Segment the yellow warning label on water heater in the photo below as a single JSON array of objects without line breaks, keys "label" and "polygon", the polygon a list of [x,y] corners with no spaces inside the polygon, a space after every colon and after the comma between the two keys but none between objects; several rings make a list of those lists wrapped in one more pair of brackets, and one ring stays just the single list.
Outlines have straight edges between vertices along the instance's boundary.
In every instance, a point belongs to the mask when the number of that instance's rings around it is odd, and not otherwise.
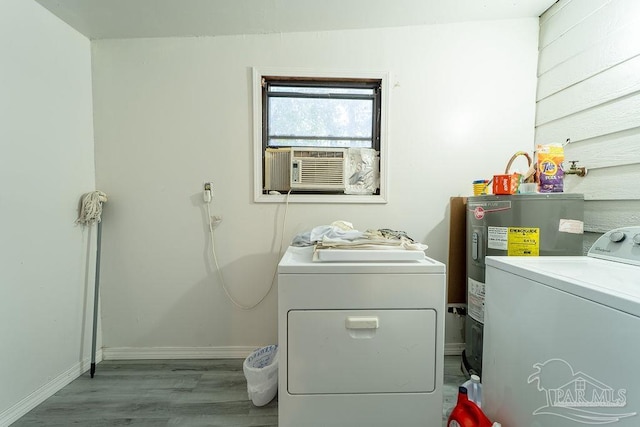
[{"label": "yellow warning label on water heater", "polygon": [[539,228],[517,227],[508,227],[508,243],[507,247],[508,251],[507,256],[539,256],[539,249],[540,235]]}]

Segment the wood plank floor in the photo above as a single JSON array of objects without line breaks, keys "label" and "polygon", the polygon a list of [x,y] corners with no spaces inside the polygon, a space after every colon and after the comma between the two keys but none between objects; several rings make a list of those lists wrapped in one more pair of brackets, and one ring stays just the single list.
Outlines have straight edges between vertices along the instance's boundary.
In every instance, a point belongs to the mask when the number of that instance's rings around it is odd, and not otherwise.
[{"label": "wood plank floor", "polygon": [[[248,398],[245,379],[242,370],[242,359],[224,359],[220,360],[185,360],[103,361],[97,365],[95,376],[92,380],[87,372],[15,422],[11,427],[52,426],[173,426],[266,427],[277,427],[277,398],[264,407],[255,407]],[[458,386],[465,380],[460,370],[460,357],[448,355],[445,359],[445,375],[443,423],[455,404]]]}]

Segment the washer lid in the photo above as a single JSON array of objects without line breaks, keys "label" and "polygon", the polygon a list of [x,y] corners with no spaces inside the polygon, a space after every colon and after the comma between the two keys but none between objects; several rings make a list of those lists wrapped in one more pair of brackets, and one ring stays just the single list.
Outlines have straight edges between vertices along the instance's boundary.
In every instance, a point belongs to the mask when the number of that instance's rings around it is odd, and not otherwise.
[{"label": "washer lid", "polygon": [[313,247],[289,247],[279,263],[278,269],[278,273],[356,273],[398,274],[398,273],[445,274],[445,265],[428,257],[423,257],[423,259],[394,261],[381,261],[377,260],[369,261],[313,261]]},{"label": "washer lid", "polygon": [[487,270],[487,287],[491,278],[490,267],[496,268],[543,284],[607,306],[640,317],[640,266],[631,265],[584,256],[506,257],[488,256],[486,260]]}]

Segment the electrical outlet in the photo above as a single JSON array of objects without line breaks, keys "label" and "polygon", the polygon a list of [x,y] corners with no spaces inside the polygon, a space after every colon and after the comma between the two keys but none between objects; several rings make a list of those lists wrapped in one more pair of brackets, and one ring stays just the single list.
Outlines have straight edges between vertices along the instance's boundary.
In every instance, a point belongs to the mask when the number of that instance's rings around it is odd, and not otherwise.
[{"label": "electrical outlet", "polygon": [[203,187],[203,199],[205,203],[210,203],[212,199],[212,187],[213,187],[211,182],[204,182]]}]

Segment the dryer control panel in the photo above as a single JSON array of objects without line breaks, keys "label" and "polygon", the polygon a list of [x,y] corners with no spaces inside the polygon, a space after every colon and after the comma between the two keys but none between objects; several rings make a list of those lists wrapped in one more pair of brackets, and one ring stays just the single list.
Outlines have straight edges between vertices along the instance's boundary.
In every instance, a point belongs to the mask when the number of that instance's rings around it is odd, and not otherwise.
[{"label": "dryer control panel", "polygon": [[640,226],[624,227],[611,230],[601,236],[592,246],[588,252],[588,256],[618,262],[635,265],[640,265]]}]

